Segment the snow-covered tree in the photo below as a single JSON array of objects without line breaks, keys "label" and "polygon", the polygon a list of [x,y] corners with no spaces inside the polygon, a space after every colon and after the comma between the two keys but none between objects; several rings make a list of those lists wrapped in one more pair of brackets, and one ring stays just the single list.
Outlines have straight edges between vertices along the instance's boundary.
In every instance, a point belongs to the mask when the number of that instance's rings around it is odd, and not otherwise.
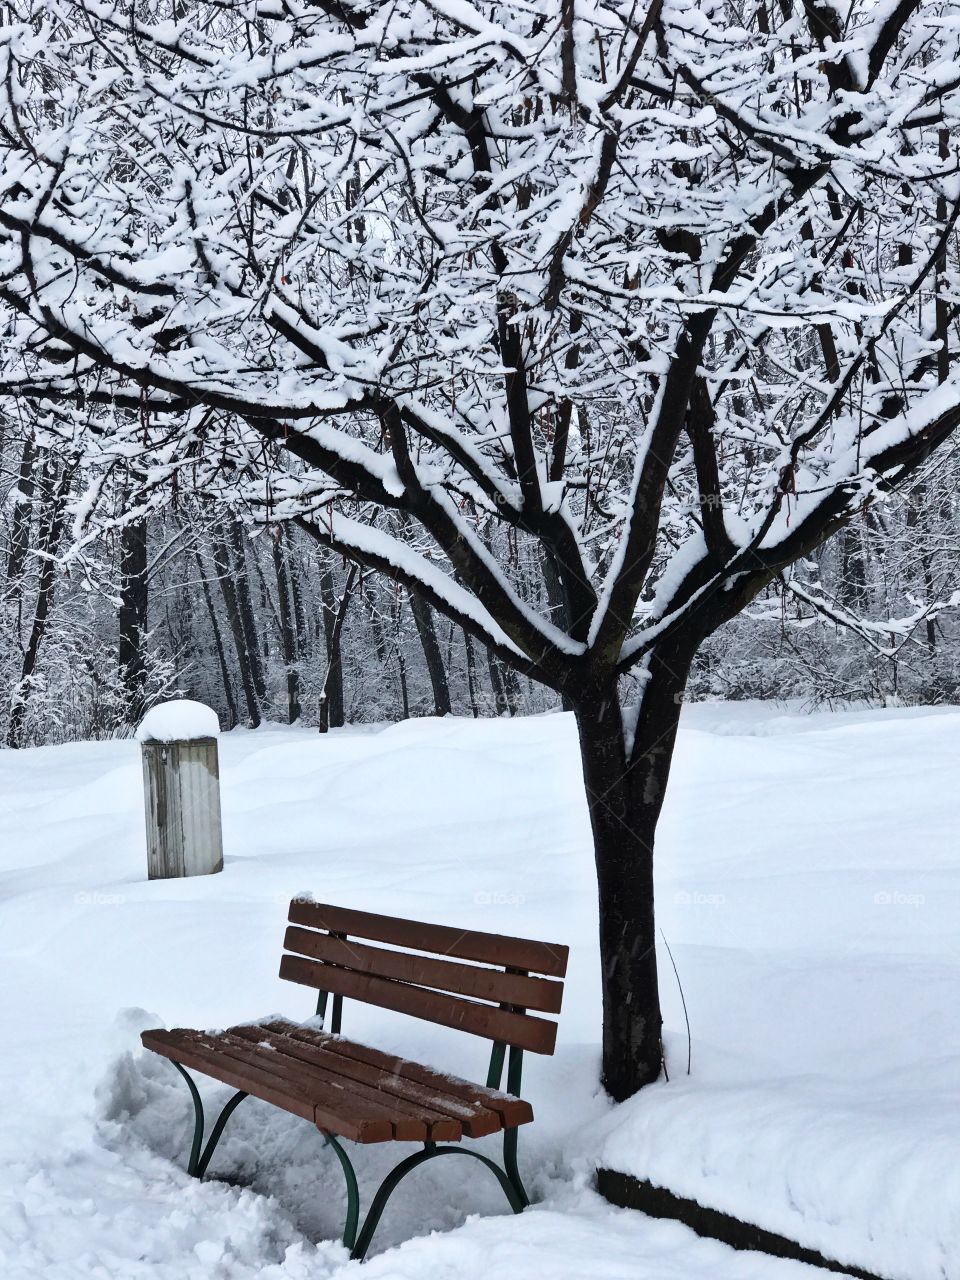
[{"label": "snow-covered tree", "polygon": [[[903,482],[960,423],[959,379],[951,346],[960,295],[954,261],[960,5],[954,0],[751,0],[617,0],[273,0],[120,4],[105,0],[11,0],[0,46],[0,299],[5,315],[1,394],[56,409],[44,430],[97,473],[76,518],[79,542],[103,524],[139,520],[175,487],[220,498],[264,524],[286,523],[409,590],[511,669],[554,689],[576,713],[596,853],[603,974],[605,1085],[619,1099],[659,1075],[661,1057],[653,901],[653,849],[687,677],[701,643],[828,538]],[[119,470],[140,480],[120,517],[101,501]]]}]

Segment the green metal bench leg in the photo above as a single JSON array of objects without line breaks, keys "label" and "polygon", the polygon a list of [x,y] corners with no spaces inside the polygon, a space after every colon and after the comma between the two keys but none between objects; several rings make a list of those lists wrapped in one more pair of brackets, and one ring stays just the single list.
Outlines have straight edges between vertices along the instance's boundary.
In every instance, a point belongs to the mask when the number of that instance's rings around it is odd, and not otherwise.
[{"label": "green metal bench leg", "polygon": [[175,1061],[171,1060],[172,1064],[186,1081],[193,1102],[195,1123],[190,1155],[188,1160],[187,1171],[189,1175],[196,1176],[196,1171],[200,1156],[204,1130],[204,1114],[202,1101],[193,1079],[183,1067]]},{"label": "green metal bench leg", "polygon": [[[530,1202],[519,1173],[517,1158],[518,1140],[518,1127],[504,1130],[503,1153],[505,1170],[524,1207],[528,1206]],[[521,1096],[523,1050],[515,1046],[510,1046],[507,1075],[507,1092],[517,1097]]]},{"label": "green metal bench leg", "polygon": [[239,1091],[227,1102],[221,1111],[205,1146],[203,1142],[205,1123],[203,1104],[193,1079],[177,1061],[170,1060],[187,1083],[194,1106],[194,1131],[187,1168],[187,1173],[199,1179],[203,1177],[228,1121],[233,1112],[242,1100],[248,1096],[246,1092]]},{"label": "green metal bench leg", "polygon": [[359,1213],[360,1205],[358,1184],[355,1171],[349,1157],[341,1144],[333,1135],[324,1133],[325,1142],[332,1148],[340,1163],[344,1173],[347,1192],[347,1211],[342,1239],[344,1246],[352,1250],[355,1244],[359,1222]]},{"label": "green metal bench leg", "polygon": [[203,1177],[229,1118],[240,1102],[248,1096],[245,1091],[239,1091],[224,1105],[196,1166],[196,1175],[199,1179]]},{"label": "green metal bench leg", "polygon": [[373,1199],[356,1242],[351,1252],[351,1259],[362,1260],[369,1248],[389,1198],[404,1177],[425,1162],[438,1156],[453,1154],[468,1156],[478,1160],[490,1169],[497,1178],[514,1213],[522,1212],[527,1203],[525,1193],[521,1196],[509,1175],[493,1161],[480,1153],[466,1148],[454,1146],[437,1146],[431,1143],[426,1143],[423,1151],[411,1155],[397,1165],[382,1182]]},{"label": "green metal bench leg", "polygon": [[[203,1142],[205,1119],[201,1097],[191,1076],[180,1064],[171,1059],[172,1064],[186,1081],[194,1106],[195,1125],[187,1169],[188,1174],[199,1179],[204,1175],[228,1121],[236,1108],[249,1094],[240,1090],[231,1097],[221,1111],[205,1146]],[[349,1249],[354,1248],[359,1222],[359,1188],[354,1168],[346,1152],[338,1140],[332,1135],[324,1133],[325,1143],[333,1149],[343,1170],[347,1192],[347,1212],[343,1235],[343,1244]]]},{"label": "green metal bench leg", "polygon": [[523,1208],[529,1207],[530,1200],[520,1176],[517,1157],[518,1143],[518,1131],[516,1127],[505,1131],[503,1145],[504,1170],[512,1185]]}]

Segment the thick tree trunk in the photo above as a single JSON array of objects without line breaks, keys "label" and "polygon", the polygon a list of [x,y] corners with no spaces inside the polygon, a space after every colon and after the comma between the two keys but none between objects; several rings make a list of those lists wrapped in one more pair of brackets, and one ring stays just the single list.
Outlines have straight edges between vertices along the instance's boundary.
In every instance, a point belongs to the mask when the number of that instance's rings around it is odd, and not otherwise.
[{"label": "thick tree trunk", "polygon": [[613,682],[578,700],[576,713],[585,786],[593,835],[598,883],[603,1006],[603,1084],[612,1097],[620,1102],[659,1077],[662,1067],[661,1018],[658,987],[654,898],[654,838],[670,768],[689,661],[671,653],[670,666],[661,658],[653,657],[631,749],[627,750],[617,690]]},{"label": "thick tree trunk", "polygon": [[146,690],[146,663],[144,645],[148,615],[147,553],[148,549],[146,519],[139,519],[125,526],[121,531],[120,554],[121,595],[118,620],[119,628],[119,664],[126,723],[137,725],[144,714]]},{"label": "thick tree trunk", "polygon": [[451,706],[448,682],[432,613],[429,604],[416,592],[409,593],[412,612],[426,661],[433,695],[435,715],[440,717],[450,714]]}]

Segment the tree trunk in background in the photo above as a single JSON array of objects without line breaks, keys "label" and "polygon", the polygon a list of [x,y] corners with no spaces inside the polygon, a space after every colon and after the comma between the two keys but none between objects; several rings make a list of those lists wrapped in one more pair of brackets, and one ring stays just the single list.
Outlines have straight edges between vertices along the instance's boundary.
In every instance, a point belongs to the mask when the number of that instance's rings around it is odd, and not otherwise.
[{"label": "tree trunk in background", "polygon": [[292,534],[290,527],[285,527],[285,559],[293,606],[294,628],[298,643],[298,650],[301,656],[308,640],[308,631],[302,591],[300,567]]},{"label": "tree trunk in background", "polygon": [[121,584],[118,620],[119,628],[119,667],[126,723],[137,725],[144,714],[146,690],[146,663],[144,645],[148,619],[148,595],[147,562],[148,547],[146,519],[140,519],[123,526],[120,536],[120,570]]},{"label": "tree trunk in background", "polygon": [[[341,727],[343,723],[341,643],[342,629],[359,570],[356,565],[352,565],[348,574],[343,594],[339,603],[330,638],[330,656],[320,702],[319,733],[326,733],[329,727]],[[333,724],[330,712],[328,690],[331,680],[339,684],[341,701],[340,710],[340,720],[338,725]]]},{"label": "tree trunk in background", "polygon": [[[249,552],[245,540],[241,537],[241,544],[244,548],[244,566],[249,582],[251,559],[258,589],[260,607],[259,611],[253,610],[254,623],[259,626],[258,637],[258,651],[265,674],[271,654],[270,636],[271,632],[268,622],[272,621],[274,631],[281,634],[282,628],[278,607],[274,605],[273,598],[260,558],[255,551]],[[253,593],[251,588],[251,602],[253,602]]]},{"label": "tree trunk in background", "polygon": [[402,595],[398,587],[394,594],[392,610],[393,614],[394,645],[397,661],[398,675],[401,693],[402,719],[407,720],[410,716],[409,693],[406,675],[406,667],[403,649],[403,641],[401,621],[402,617]]},{"label": "tree trunk in background", "polygon": [[[367,616],[374,644],[374,649],[379,667],[384,671],[389,670],[393,675],[393,665],[391,661],[391,645],[385,622],[375,603],[368,603]],[[401,705],[401,718],[406,719],[409,715],[409,709],[403,657],[398,635],[394,636],[393,651],[397,658],[397,683]]]},{"label": "tree trunk in background", "polygon": [[388,661],[389,651],[382,620],[374,604],[368,604],[367,611],[367,616],[373,640],[375,653],[379,664],[385,667]]},{"label": "tree trunk in background", "polygon": [[512,717],[518,715],[517,704],[518,692],[515,673],[510,669],[504,666],[491,651],[487,648],[488,667],[498,715],[505,713]]},{"label": "tree trunk in background", "polygon": [[41,556],[38,590],[31,632],[23,658],[19,683],[14,695],[7,735],[7,745],[13,749],[21,746],[30,681],[35,671],[53,603],[56,583],[56,564],[54,558],[63,534],[66,518],[66,502],[71,476],[65,469],[58,484],[54,485],[55,473],[52,465],[46,469],[49,480],[49,496],[41,522],[39,551]]},{"label": "tree trunk in background", "polygon": [[839,595],[843,603],[852,611],[856,611],[862,607],[866,593],[866,578],[865,549],[863,544],[862,531],[858,524],[849,524],[838,535],[841,571]]},{"label": "tree trunk in background", "polygon": [[18,496],[11,515],[11,534],[6,573],[5,593],[9,598],[16,592],[20,592],[22,605],[21,581],[29,548],[31,515],[35,484],[34,468],[36,457],[36,452],[32,436],[28,436],[24,444],[19,471],[17,487]]},{"label": "tree trunk in background", "polygon": [[500,717],[506,709],[506,696],[502,680],[494,656],[488,648],[486,652],[487,662],[492,694],[494,702],[495,714]]},{"label": "tree trunk in background", "polygon": [[321,712],[325,716],[329,727],[338,728],[344,725],[344,701],[342,665],[339,659],[339,639],[336,635],[336,621],[339,609],[329,557],[320,550],[321,568],[319,584],[323,625],[327,655],[327,669],[324,684]]},{"label": "tree trunk in background", "polygon": [[212,551],[236,654],[249,719],[252,726],[257,727],[262,721],[261,708],[251,674],[251,661],[236,590],[235,581],[227,547],[215,529],[211,535]]},{"label": "tree trunk in background", "polygon": [[220,628],[207,580],[205,567],[198,551],[194,552],[201,588],[210,619],[226,702],[231,719],[230,729],[239,724],[239,718]]},{"label": "tree trunk in background", "polygon": [[472,638],[465,630],[463,634],[466,653],[466,664],[469,700],[473,718],[479,718],[479,709],[477,704],[476,687],[476,666]]},{"label": "tree trunk in background", "polygon": [[236,596],[250,669],[250,677],[261,708],[265,706],[267,699],[266,683],[256,620],[252,600],[243,531],[238,520],[232,518],[229,522],[229,554],[233,564]]},{"label": "tree trunk in background", "polygon": [[288,722],[293,724],[300,718],[301,710],[299,696],[299,673],[297,665],[299,658],[299,639],[295,623],[294,608],[291,591],[285,532],[283,526],[279,526],[272,541],[273,558],[277,579],[281,636],[286,676],[288,712]]},{"label": "tree trunk in background", "polygon": [[431,608],[427,602],[416,592],[408,592],[411,608],[425,658],[433,694],[435,715],[441,717],[450,714],[451,708],[449,688]]},{"label": "tree trunk in background", "polygon": [[[926,501],[926,486],[921,482],[908,497],[906,520],[906,527],[918,534],[919,549],[918,557],[923,585],[923,602],[928,605],[936,598],[932,570],[932,560],[928,544],[923,537],[923,513]],[[925,622],[927,646],[930,653],[934,654],[937,648],[936,623],[933,618],[928,617]],[[849,530],[843,530],[845,535]]]},{"label": "tree trunk in background", "polygon": [[511,716],[520,715],[521,688],[520,679],[516,672],[510,667],[498,662],[498,668],[501,673],[507,705]]}]

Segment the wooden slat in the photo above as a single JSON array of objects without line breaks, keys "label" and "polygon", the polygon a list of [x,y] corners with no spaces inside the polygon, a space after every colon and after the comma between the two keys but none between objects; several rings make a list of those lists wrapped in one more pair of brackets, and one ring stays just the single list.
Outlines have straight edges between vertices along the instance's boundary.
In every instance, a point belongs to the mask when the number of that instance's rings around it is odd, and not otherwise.
[{"label": "wooden slat", "polygon": [[290,905],[288,918],[291,923],[380,942],[390,945],[499,966],[506,966],[561,979],[566,971],[569,950],[566,946],[500,935],[469,931],[422,922],[413,921],[294,899]]},{"label": "wooden slat", "polygon": [[288,1089],[278,1087],[277,1079],[269,1073],[245,1069],[235,1061],[217,1057],[193,1039],[194,1033],[177,1028],[173,1031],[154,1030],[143,1032],[141,1038],[144,1047],[181,1064],[198,1070],[237,1089],[242,1090],[311,1121],[314,1120],[315,1102],[305,1093],[292,1086]]},{"label": "wooden slat", "polygon": [[[290,1082],[280,1082],[275,1075],[210,1050],[194,1039],[196,1033],[181,1029],[170,1031],[149,1031],[142,1034],[141,1039],[144,1046],[187,1067],[191,1068],[310,1121],[315,1122],[316,1102],[307,1093]],[[359,1141],[359,1128],[345,1122],[337,1131],[340,1135]]]},{"label": "wooden slat", "polygon": [[339,1098],[335,1109],[320,1101],[301,1076],[295,1079],[283,1074],[283,1069],[266,1061],[268,1054],[241,1056],[236,1050],[216,1043],[216,1039],[192,1030],[179,1028],[169,1032],[144,1032],[141,1038],[146,1047],[254,1096],[309,1120],[320,1128],[362,1143],[389,1141],[394,1139],[394,1126],[388,1118],[366,1116]]},{"label": "wooden slat", "polygon": [[186,1032],[211,1053],[221,1059],[230,1060],[273,1077],[280,1087],[292,1089],[310,1098],[314,1104],[313,1122],[322,1128],[331,1128],[334,1133],[343,1133],[359,1142],[392,1141],[396,1136],[392,1115],[382,1108],[360,1105],[342,1089],[332,1090],[305,1071],[301,1070],[295,1060],[286,1060],[273,1051],[257,1050],[245,1042],[229,1040],[222,1032],[213,1037],[200,1032]]},{"label": "wooden slat", "polygon": [[[282,1081],[289,1081],[312,1097],[317,1108],[361,1127],[368,1122],[389,1126],[389,1137],[403,1141],[424,1141],[429,1137],[428,1126],[421,1118],[398,1112],[385,1095],[380,1095],[364,1086],[352,1087],[352,1083],[339,1073],[321,1070],[298,1057],[287,1055],[274,1046],[268,1048],[263,1042],[254,1045],[248,1040],[225,1032],[209,1038],[209,1049],[275,1074]],[[202,1039],[208,1039],[201,1033],[195,1033]]]},{"label": "wooden slat", "polygon": [[283,955],[279,977],[304,985],[400,1012],[493,1040],[500,1041],[538,1053],[553,1054],[556,1042],[556,1024],[543,1019],[469,1001],[456,996],[315,962],[298,956]]},{"label": "wooden slat", "polygon": [[533,1120],[533,1110],[528,1102],[498,1090],[492,1090],[461,1078],[450,1076],[416,1062],[386,1054],[379,1050],[311,1028],[303,1028],[293,1023],[284,1021],[270,1025],[280,1025],[286,1034],[296,1038],[322,1041],[328,1050],[378,1067],[385,1071],[423,1085],[445,1095],[468,1102],[478,1102],[497,1113],[504,1128],[516,1127]]},{"label": "wooden slat", "polygon": [[450,1115],[380,1087],[375,1077],[379,1074],[368,1068],[368,1074],[344,1069],[346,1060],[309,1043],[285,1036],[268,1027],[244,1025],[231,1029],[227,1034],[255,1045],[267,1044],[284,1059],[289,1058],[304,1064],[320,1082],[329,1084],[362,1101],[365,1109],[372,1102],[375,1115],[382,1110],[388,1114],[394,1124],[396,1139],[402,1141],[459,1141],[463,1133],[463,1124]]},{"label": "wooden slat", "polygon": [[[404,1062],[373,1050],[368,1051],[369,1056],[350,1056],[334,1049],[331,1035],[284,1021],[274,1021],[266,1024],[232,1028],[238,1034],[244,1033],[250,1038],[267,1031],[283,1037],[288,1044],[309,1047],[326,1064],[336,1064],[335,1069],[350,1077],[372,1085],[406,1102],[458,1121],[467,1137],[482,1137],[504,1128],[501,1104],[483,1096],[479,1086],[466,1086],[469,1092],[462,1096],[432,1082],[428,1084],[400,1074],[396,1064]],[[350,1044],[337,1038],[337,1045]],[[449,1078],[438,1077],[446,1086]],[[355,1046],[362,1051],[364,1046]]]},{"label": "wooden slat", "polygon": [[556,1014],[560,1012],[563,990],[563,982],[537,977],[530,977],[429,956],[388,950],[292,925],[285,932],[284,949],[307,957],[356,971],[476,998]]}]

